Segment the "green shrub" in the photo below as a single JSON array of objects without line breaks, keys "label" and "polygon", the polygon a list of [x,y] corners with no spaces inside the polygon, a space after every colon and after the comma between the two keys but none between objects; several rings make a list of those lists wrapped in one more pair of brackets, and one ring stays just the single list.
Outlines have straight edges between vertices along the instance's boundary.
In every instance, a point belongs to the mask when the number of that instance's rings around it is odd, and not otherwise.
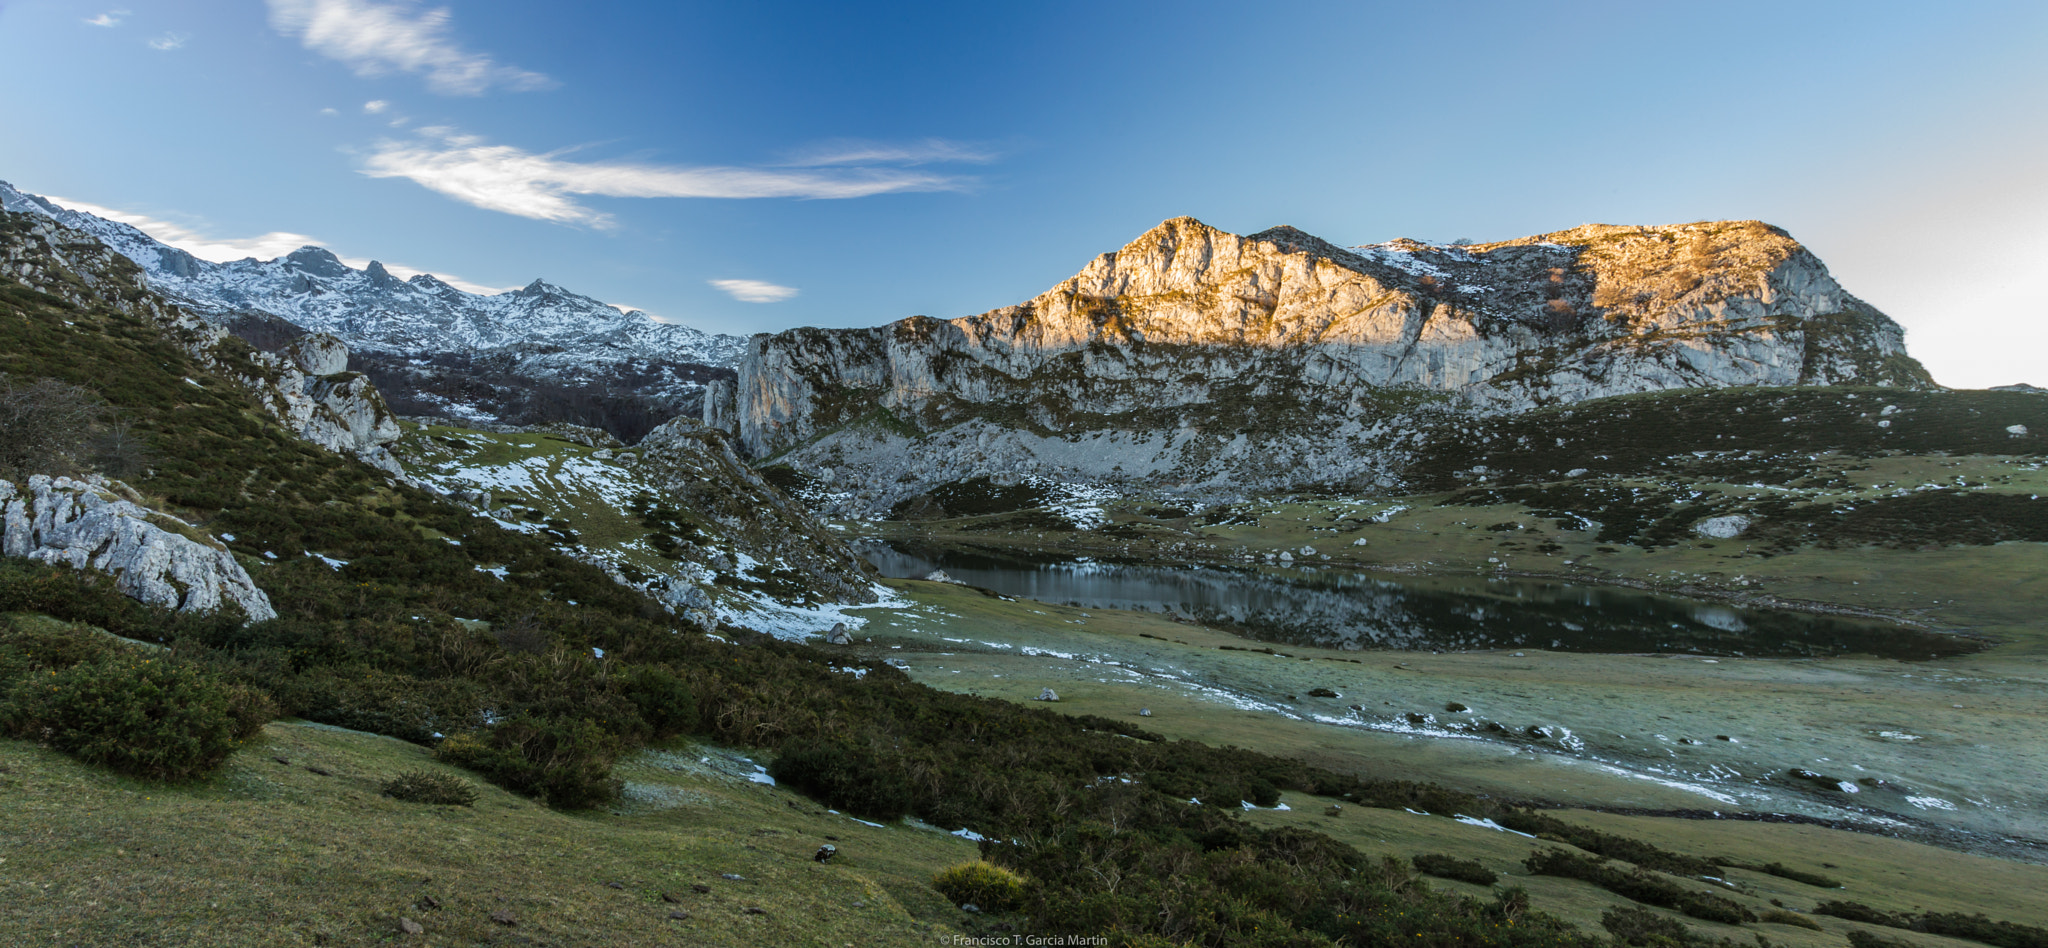
[{"label": "green shrub", "polygon": [[276,710],[268,695],[253,688],[227,683],[200,669],[165,659],[136,656],[114,656],[30,675],[15,684],[0,715],[9,733],[45,743],[85,761],[133,775],[168,780],[188,779],[213,771],[239,746],[257,734]]},{"label": "green shrub", "polygon": [[1798,913],[1780,909],[1770,909],[1761,913],[1760,918],[1761,922],[1795,926],[1817,931],[1825,930],[1821,925],[1809,917]]},{"label": "green shrub", "polygon": [[912,809],[914,800],[910,785],[901,768],[887,764],[871,749],[841,742],[803,744],[786,748],[770,766],[770,773],[777,781],[855,815],[871,820],[894,821]]},{"label": "green shrub", "polygon": [[1727,857],[1715,857],[1716,864],[1767,874],[1821,888],[1841,888],[1843,883],[1830,877],[1789,867],[1779,862],[1773,862],[1763,865],[1744,863]]},{"label": "green shrub", "polygon": [[955,905],[972,904],[985,911],[1000,912],[1015,910],[1023,905],[1026,883],[1023,877],[1014,872],[987,862],[978,860],[958,864],[943,870],[933,877],[932,885]]},{"label": "green shrub", "polygon": [[474,771],[502,787],[539,798],[552,807],[563,809],[589,808],[611,802],[619,794],[620,784],[609,776],[612,765],[625,748],[620,740],[589,720],[541,717],[521,714],[489,728],[461,733],[445,740],[436,751],[440,759]]},{"label": "green shrub", "polygon": [[455,775],[429,771],[408,771],[386,782],[383,787],[383,794],[402,801],[441,805],[472,806],[478,797],[478,792],[472,784]]},{"label": "green shrub", "polygon": [[636,665],[621,676],[626,694],[657,738],[665,738],[690,732],[697,726],[697,700],[683,679],[664,667],[653,665]]},{"label": "green shrub", "polygon": [[1640,907],[1608,909],[1602,913],[1601,924],[1623,944],[1640,948],[1659,948],[1663,946],[1684,945],[1695,939],[1692,932],[1682,923]]},{"label": "green shrub", "polygon": [[1462,859],[1443,854],[1421,854],[1413,857],[1412,862],[1417,870],[1429,875],[1486,886],[1492,885],[1499,879],[1496,874],[1477,861]]},{"label": "green shrub", "polygon": [[1640,868],[1624,871],[1607,865],[1605,860],[1597,856],[1580,856],[1557,848],[1529,855],[1524,865],[1536,874],[1582,879],[1637,902],[1677,910],[1691,917],[1730,924],[1756,921],[1755,915],[1738,903],[1723,897],[1690,889],[1669,878]]},{"label": "green shrub", "polygon": [[1847,939],[1852,948],[1919,948],[1916,944],[1900,939],[1884,937],[1862,929],[1851,929],[1847,934]]}]

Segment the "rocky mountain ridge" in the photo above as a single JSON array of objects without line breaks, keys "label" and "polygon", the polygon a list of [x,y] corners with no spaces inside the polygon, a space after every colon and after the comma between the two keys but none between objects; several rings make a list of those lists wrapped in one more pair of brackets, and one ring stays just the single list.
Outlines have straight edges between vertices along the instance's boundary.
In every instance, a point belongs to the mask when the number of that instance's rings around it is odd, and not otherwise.
[{"label": "rocky mountain ridge", "polygon": [[174,342],[207,368],[235,381],[296,435],[327,450],[359,459],[388,473],[399,474],[401,469],[385,447],[399,436],[397,420],[377,390],[362,374],[346,371],[350,352],[340,340],[324,334],[307,335],[286,346],[282,353],[252,351],[219,326],[124,281],[140,275],[136,264],[87,232],[74,230],[48,217],[3,215],[10,224],[0,236],[0,272],[25,286],[79,307],[102,303],[161,327]]},{"label": "rocky mountain ridge", "polygon": [[847,510],[875,510],[934,481],[1039,476],[1196,490],[1336,485],[1394,488],[1413,444],[1460,419],[1637,392],[1750,385],[1933,385],[1906,352],[1900,327],[1838,286],[1818,259],[1779,229],[1752,220],[1638,228],[1602,224],[1491,244],[1436,246],[1406,240],[1346,250],[1287,226],[1243,238],[1181,217],[1169,220],[1029,302],[951,321],[915,317],[873,329],[799,329],[753,339],[731,386],[716,385],[706,404],[706,422],[732,431],[754,459],[779,457],[838,483],[858,483]]},{"label": "rocky mountain ridge", "polygon": [[233,326],[256,315],[287,324],[285,331],[322,332],[340,339],[375,368],[389,394],[417,398],[428,408],[471,420],[503,420],[501,407],[458,384],[435,385],[436,376],[462,375],[450,365],[433,366],[436,357],[460,356],[463,366],[481,362],[505,377],[570,386],[615,388],[620,380],[673,411],[695,410],[705,380],[734,363],[744,345],[743,339],[659,321],[639,310],[622,309],[537,279],[521,289],[488,295],[465,292],[427,273],[400,280],[376,260],[356,270],[322,247],[307,246],[272,260],[245,259],[215,264],[163,243],[133,226],[67,208],[0,182],[0,209],[42,216],[97,238],[141,267],[151,288],[216,323]]}]

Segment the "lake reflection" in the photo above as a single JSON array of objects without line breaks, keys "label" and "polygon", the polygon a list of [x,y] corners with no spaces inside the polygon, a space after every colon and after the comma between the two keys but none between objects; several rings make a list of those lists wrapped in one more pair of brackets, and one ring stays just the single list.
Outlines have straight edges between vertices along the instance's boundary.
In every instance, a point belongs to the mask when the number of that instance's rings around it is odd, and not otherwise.
[{"label": "lake reflection", "polygon": [[1254,571],[1202,566],[1162,566],[1027,557],[922,544],[869,544],[862,552],[890,578],[920,578],[936,569],[959,581],[1013,596],[1082,607],[1162,612],[1226,628],[1267,642],[1339,648],[1464,650],[1524,647],[1550,650],[1621,653],[1672,652],[1761,657],[1869,654],[1916,661],[1977,650],[1970,640],[1875,622],[1788,611],[1751,609],[1621,589],[1515,579],[1401,578],[1327,570]]}]

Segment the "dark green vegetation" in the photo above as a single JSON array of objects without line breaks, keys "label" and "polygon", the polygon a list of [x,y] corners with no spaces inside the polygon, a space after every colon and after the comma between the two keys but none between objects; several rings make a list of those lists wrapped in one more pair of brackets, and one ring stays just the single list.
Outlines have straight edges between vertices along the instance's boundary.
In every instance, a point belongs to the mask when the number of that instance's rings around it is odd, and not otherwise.
[{"label": "dark green vegetation", "polygon": [[[1852,486],[1847,473],[1869,459],[1990,455],[2039,459],[2048,448],[2048,397],[2023,392],[1910,390],[1832,387],[1668,392],[1620,397],[1465,424],[1440,432],[1404,475],[1415,492],[1455,491],[1443,504],[1457,506],[1520,505],[1564,530],[1596,529],[1598,542],[1658,548],[1690,540],[1693,524],[1710,517],[1740,513],[1760,523],[1751,533],[1772,554],[1810,545],[1828,549],[1870,545],[1902,549],[2048,540],[2048,499],[1970,491],[1982,483],[1915,484],[1892,494],[1843,500],[1825,493]],[[1739,488],[1792,488],[1774,493]]]},{"label": "dark green vegetation", "polygon": [[979,516],[1009,513],[1043,506],[1048,502],[1047,491],[1027,484],[1000,485],[985,477],[948,483],[929,492],[902,501],[892,509],[891,520],[921,520]]},{"label": "dark green vegetation", "polygon": [[1462,859],[1442,854],[1418,854],[1410,860],[1419,872],[1429,875],[1487,886],[1493,885],[1498,879],[1498,875],[1475,860]]},{"label": "dark green vegetation", "polygon": [[[788,756],[778,767],[827,803],[987,832],[986,857],[1028,880],[1017,923],[1035,934],[1116,934],[1130,943],[1576,945],[1597,942],[1511,900],[1488,904],[1431,891],[1394,860],[1378,862],[1314,832],[1253,829],[1238,816],[1235,801],[1273,802],[1282,789],[1336,796],[1361,805],[1491,814],[1488,802],[1432,786],[1362,778],[1243,750],[1164,740],[1117,723],[926,689],[881,662],[846,675],[822,652],[739,631],[728,640],[700,634],[598,570],[363,466],[313,449],[276,426],[234,382],[207,371],[150,318],[130,268],[108,261],[93,288],[43,255],[43,285],[71,299],[8,283],[0,301],[0,371],[95,387],[162,459],[133,485],[154,503],[224,536],[278,608],[279,618],[246,626],[236,616],[180,617],[124,599],[106,582],[53,567],[11,562],[0,576],[0,612],[29,612],[171,647],[164,656],[68,651],[88,635],[10,637],[4,670],[14,691],[8,720],[51,723],[22,731],[71,752],[165,776],[195,776],[219,762],[208,750],[176,770],[161,747],[104,749],[105,724],[89,701],[119,686],[143,697],[167,693],[213,717],[191,722],[172,714],[166,740],[237,740],[275,712],[436,746],[440,757],[559,807],[593,806],[616,798],[612,765],[624,752],[687,734]],[[0,238],[24,245],[19,218],[4,218]],[[37,677],[63,683],[45,704]],[[239,343],[228,340],[215,355],[231,360]],[[347,562],[333,569],[307,551]],[[505,568],[504,582],[479,570]]]},{"label": "dark green vegetation", "polygon": [[1678,884],[1670,878],[1639,866],[1631,871],[1614,868],[1600,857],[1574,854],[1561,849],[1553,849],[1531,855],[1525,862],[1526,868],[1537,874],[1559,876],[1587,881],[1635,901],[1679,911],[1691,917],[1730,924],[1756,921],[1756,915],[1732,900],[1703,892]]},{"label": "dark green vegetation", "polygon": [[1022,908],[1026,889],[1025,879],[1013,872],[984,861],[972,861],[949,867],[934,875],[933,886],[957,906],[971,904],[984,911],[1007,912]]},{"label": "dark green vegetation", "polygon": [[476,788],[467,781],[450,774],[421,770],[404,772],[386,782],[383,787],[384,795],[403,801],[452,806],[473,806],[479,796]]},{"label": "dark green vegetation", "polygon": [[1724,857],[1717,857],[1713,862],[1718,865],[1735,867],[1788,879],[1819,888],[1835,889],[1843,887],[1841,882],[1825,875],[1803,871],[1775,862],[1761,865],[1749,864]]},{"label": "dark green vegetation", "polygon": [[1685,876],[1715,875],[1719,867],[1712,861],[1669,851],[1642,841],[1571,824],[1540,812],[1529,810],[1509,810],[1495,818],[1500,825],[1544,839],[1565,843],[1605,858],[1630,862],[1641,868]]},{"label": "dark green vegetation", "polygon": [[1971,940],[2000,948],[2048,948],[2048,929],[1993,920],[1981,914],[1972,915],[1936,912],[1922,914],[1885,912],[1853,901],[1826,901],[1815,906],[1814,913],[1870,924]]},{"label": "dark green vegetation", "polygon": [[[268,696],[248,686],[229,682],[203,668],[160,656],[80,626],[66,626],[32,617],[0,616],[0,685],[11,685],[0,698],[0,729],[10,735],[42,743],[122,773],[163,780],[184,780],[212,771],[270,720],[276,710]],[[0,580],[10,586],[22,572],[12,560],[0,562],[7,575]]]},{"label": "dark green vegetation", "polygon": [[[1896,454],[1968,454],[2041,456],[2048,448],[2048,398],[2026,392],[1914,390],[1836,386],[1673,391],[1626,396],[1475,421],[1436,436],[1406,476],[1414,492],[1450,490],[1464,485],[1458,474],[1480,464],[1499,486],[1547,482],[1581,467],[1592,477],[1656,472],[1694,482],[1739,481],[1789,486],[1813,476],[1819,456],[1879,457]],[[2006,430],[2015,424],[2037,433],[2017,435]]]}]

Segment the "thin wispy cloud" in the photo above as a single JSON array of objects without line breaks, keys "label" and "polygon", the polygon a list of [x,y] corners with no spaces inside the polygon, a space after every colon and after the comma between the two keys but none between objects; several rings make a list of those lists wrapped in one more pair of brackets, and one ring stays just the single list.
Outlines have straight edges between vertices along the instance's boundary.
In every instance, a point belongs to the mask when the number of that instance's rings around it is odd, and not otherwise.
[{"label": "thin wispy cloud", "polygon": [[147,45],[154,50],[163,51],[175,50],[183,47],[189,39],[189,34],[174,32],[168,32],[147,41]]},{"label": "thin wispy cloud", "polygon": [[111,28],[119,25],[132,12],[125,9],[114,9],[85,19],[84,22],[94,26]]},{"label": "thin wispy cloud", "polygon": [[494,87],[520,91],[551,88],[558,84],[547,76],[497,62],[489,56],[462,48],[449,37],[452,16],[445,7],[415,13],[406,5],[359,0],[268,0],[271,25],[281,33],[299,39],[306,48],[352,67],[358,76],[372,77],[397,73],[420,74],[430,90],[447,95],[480,95]]},{"label": "thin wispy cloud", "polygon": [[911,143],[892,143],[847,139],[825,141],[792,153],[784,165],[792,167],[818,167],[857,164],[885,164],[918,165],[932,163],[987,163],[999,157],[994,150],[980,145],[933,138]]},{"label": "thin wispy cloud", "polygon": [[798,289],[762,281],[745,279],[720,279],[707,281],[712,286],[741,302],[756,303],[773,303],[795,297],[800,293]]},{"label": "thin wispy cloud", "polygon": [[[208,236],[184,226],[144,215],[130,213],[86,202],[48,196],[50,201],[60,206],[133,226],[159,241],[205,260],[221,263],[250,258],[262,260],[274,259],[306,246],[324,246],[323,242],[311,236],[291,232],[275,231],[247,238],[220,238]],[[386,263],[386,269],[403,280],[422,273],[430,273],[437,278],[467,292],[489,294],[504,292],[517,287],[489,287],[446,274]],[[337,255],[346,265],[360,269],[368,265],[370,259]]]},{"label": "thin wispy cloud", "polygon": [[372,177],[409,179],[434,191],[480,208],[546,221],[602,227],[610,225],[609,217],[576,201],[581,196],[652,198],[773,198],[848,199],[887,193],[962,190],[972,180],[924,171],[884,167],[783,167],[678,166],[616,161],[574,161],[564,158],[568,150],[536,155],[509,145],[495,145],[443,125],[419,128],[422,140],[383,141],[366,157],[359,171]]},{"label": "thin wispy cloud", "polygon": [[389,107],[388,101],[382,100],[371,100],[364,103],[362,107],[362,111],[367,114],[378,114],[386,111]]}]

